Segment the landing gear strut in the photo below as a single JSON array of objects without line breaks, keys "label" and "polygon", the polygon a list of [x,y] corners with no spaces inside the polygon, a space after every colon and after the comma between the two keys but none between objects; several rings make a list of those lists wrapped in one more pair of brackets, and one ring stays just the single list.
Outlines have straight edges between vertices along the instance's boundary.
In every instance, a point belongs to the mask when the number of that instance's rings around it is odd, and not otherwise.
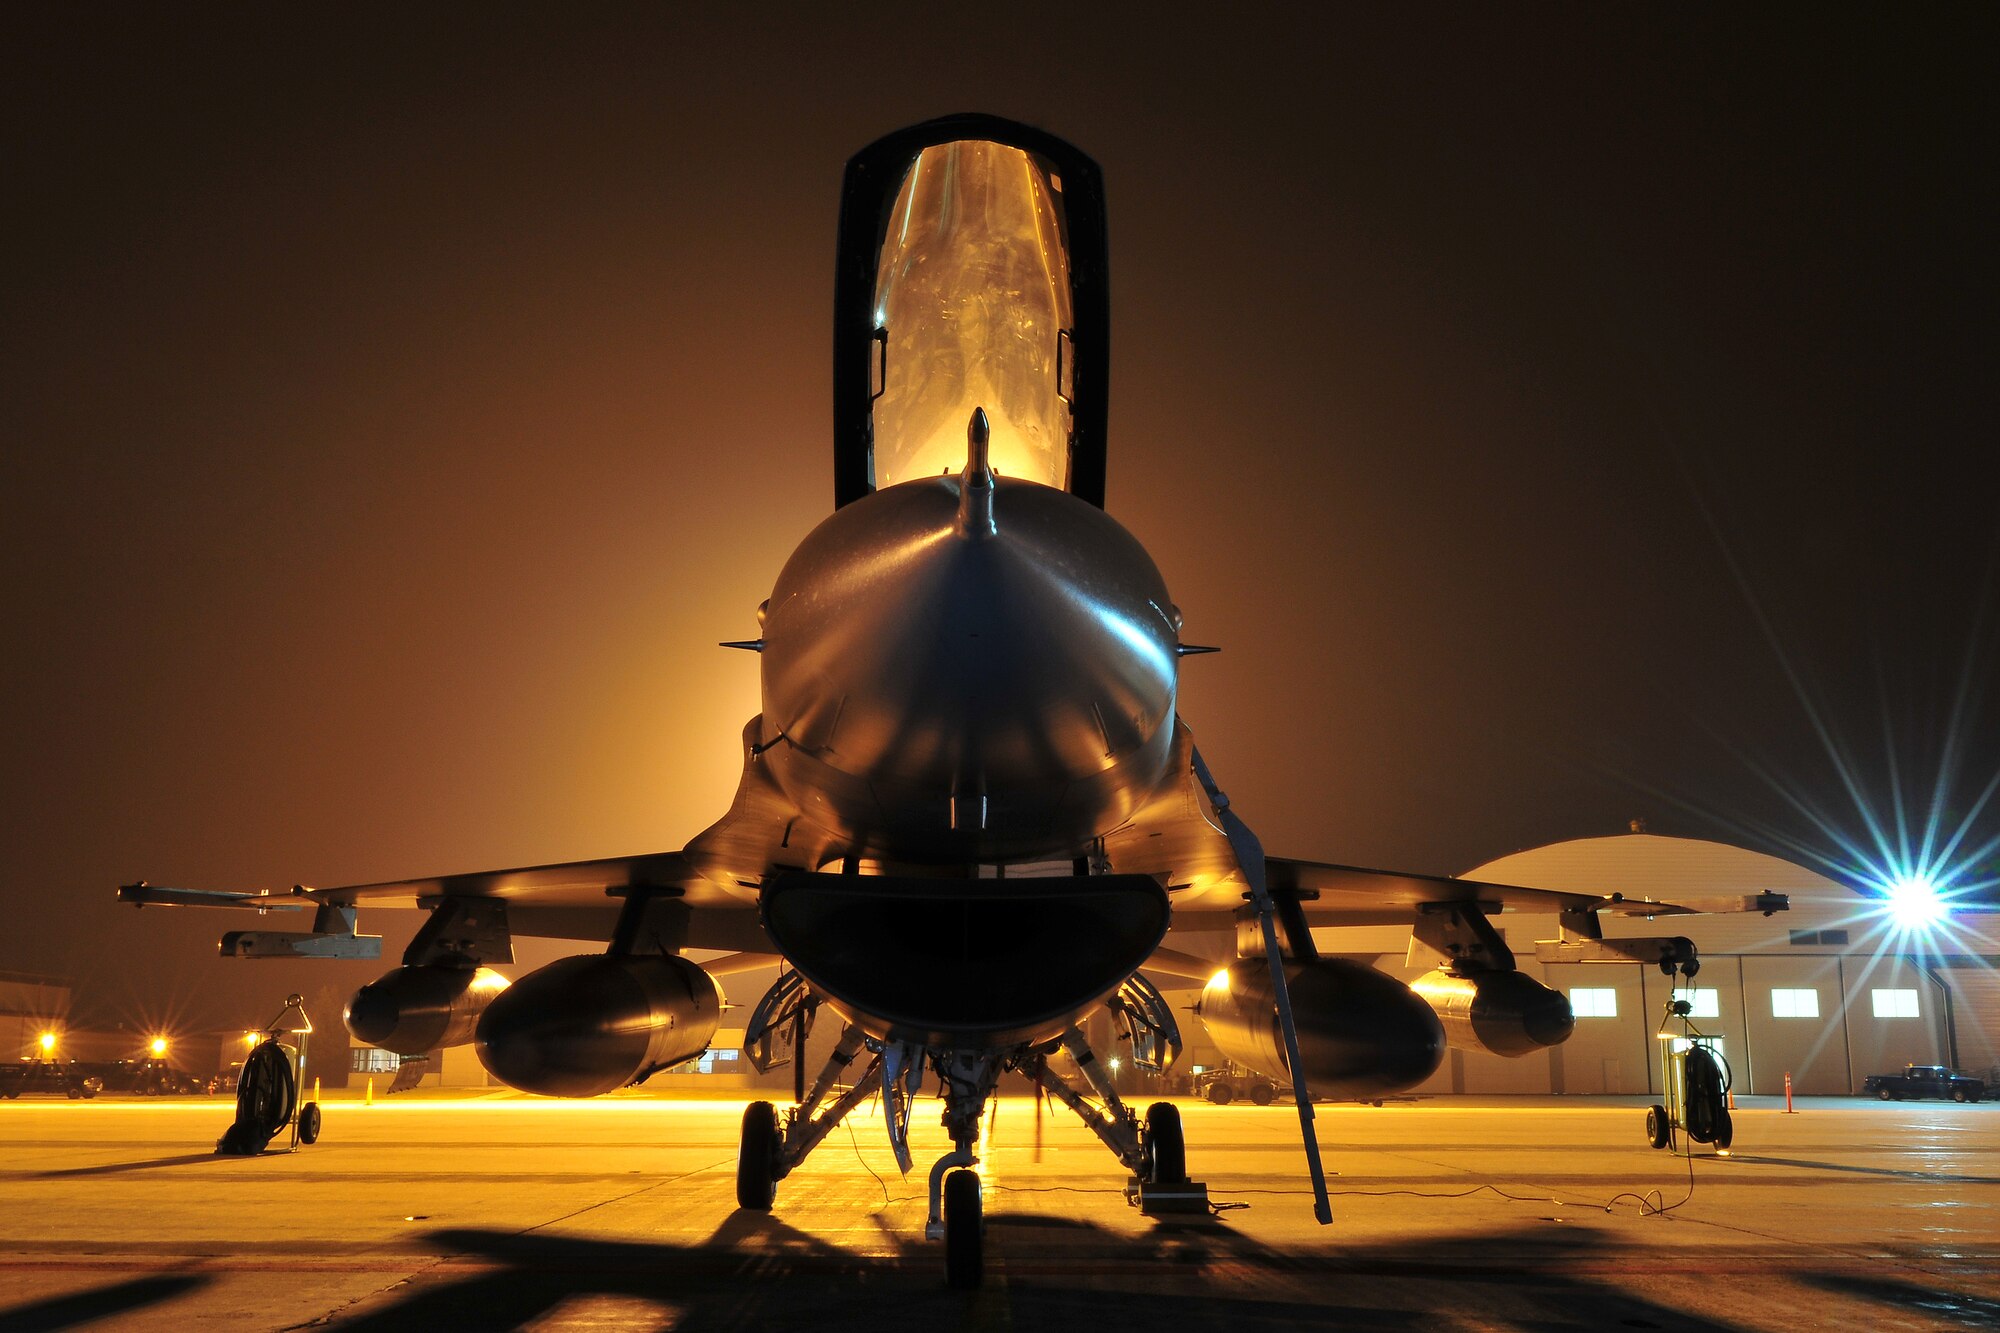
[{"label": "landing gear strut", "polygon": [[[953,1147],[930,1168],[926,1238],[943,1241],[946,1283],[954,1289],[977,1289],[984,1277],[983,1181],[977,1171],[981,1124],[1002,1071],[1016,1070],[1075,1113],[1133,1174],[1125,1194],[1147,1214],[1208,1211],[1206,1185],[1187,1179],[1184,1138],[1178,1108],[1166,1101],[1150,1105],[1142,1120],[1122,1101],[1081,1033],[1073,1027],[1052,1043],[999,1050],[942,1049],[870,1040],[851,1026],[845,1029],[821,1073],[797,1105],[782,1113],[768,1101],[746,1107],[739,1146],[736,1200],[744,1210],[769,1211],[779,1183],[856,1107],[881,1090],[890,1145],[906,1172],[909,1168],[908,1128],[913,1096],[926,1069],[938,1076],[944,1108],[942,1121]],[[1049,1057],[1060,1051],[1076,1063],[1084,1089],[1049,1070]],[[867,1050],[868,1062],[851,1086],[835,1095],[837,1085]]]}]

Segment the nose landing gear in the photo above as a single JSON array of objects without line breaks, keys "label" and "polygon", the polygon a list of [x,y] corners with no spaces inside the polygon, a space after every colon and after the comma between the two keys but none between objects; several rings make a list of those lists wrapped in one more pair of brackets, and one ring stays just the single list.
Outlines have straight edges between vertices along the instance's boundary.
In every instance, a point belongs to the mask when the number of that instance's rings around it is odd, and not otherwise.
[{"label": "nose landing gear", "polygon": [[[1025,1076],[1077,1115],[1133,1174],[1125,1195],[1146,1214],[1208,1212],[1206,1185],[1187,1179],[1184,1140],[1178,1107],[1162,1101],[1149,1107],[1142,1121],[1122,1102],[1079,1031],[1072,1027],[1053,1043],[995,1051],[942,1049],[870,1040],[851,1026],[845,1030],[821,1074],[799,1103],[782,1114],[769,1102],[754,1103],[745,1110],[738,1155],[737,1198],[742,1208],[767,1212],[774,1204],[777,1185],[855,1108],[881,1089],[891,1148],[908,1169],[908,1120],[918,1076],[926,1066],[939,1077],[944,1108],[942,1122],[954,1146],[930,1168],[926,1238],[943,1241],[946,1283],[954,1289],[976,1289],[984,1279],[983,1181],[977,1169],[981,1125],[1001,1073],[1011,1069]],[[1049,1057],[1060,1051],[1076,1064],[1091,1097],[1049,1069]],[[867,1048],[872,1057],[854,1084],[834,1096],[840,1077]]]}]

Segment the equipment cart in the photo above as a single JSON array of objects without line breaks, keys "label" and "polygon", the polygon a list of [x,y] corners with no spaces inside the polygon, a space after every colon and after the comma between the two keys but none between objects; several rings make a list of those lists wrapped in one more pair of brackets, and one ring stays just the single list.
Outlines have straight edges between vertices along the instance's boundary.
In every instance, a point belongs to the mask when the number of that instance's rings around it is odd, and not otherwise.
[{"label": "equipment cart", "polygon": [[1698,1030],[1691,1021],[1692,1004],[1685,999],[1669,1000],[1657,1037],[1660,1045],[1665,1103],[1652,1105],[1647,1112],[1647,1135],[1653,1149],[1674,1148],[1677,1130],[1694,1142],[1713,1144],[1718,1152],[1727,1153],[1734,1135],[1728,1100],[1732,1077],[1726,1062],[1712,1044],[1715,1038]]},{"label": "equipment cart", "polygon": [[217,1143],[217,1154],[250,1156],[264,1152],[279,1133],[289,1127],[292,1136],[284,1152],[315,1143],[321,1131],[321,1113],[317,1101],[301,1102],[312,1025],[304,1011],[302,995],[290,995],[279,1013],[261,1032],[261,1038],[247,1054],[238,1080],[236,1118]]}]

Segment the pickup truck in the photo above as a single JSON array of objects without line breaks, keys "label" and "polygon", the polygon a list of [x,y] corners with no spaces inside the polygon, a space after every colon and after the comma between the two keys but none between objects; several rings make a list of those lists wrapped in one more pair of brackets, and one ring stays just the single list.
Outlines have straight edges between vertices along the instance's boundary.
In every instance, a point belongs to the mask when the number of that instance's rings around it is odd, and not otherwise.
[{"label": "pickup truck", "polygon": [[1869,1075],[1864,1082],[1861,1095],[1873,1095],[1884,1101],[1912,1098],[1948,1098],[1960,1102],[1977,1102],[1986,1095],[1985,1081],[1956,1072],[1947,1066],[1911,1064],[1900,1074]]},{"label": "pickup truck", "polygon": [[93,1098],[104,1088],[102,1081],[74,1062],[35,1061],[0,1064],[0,1097],[14,1099],[26,1094],[62,1094],[73,1100]]}]

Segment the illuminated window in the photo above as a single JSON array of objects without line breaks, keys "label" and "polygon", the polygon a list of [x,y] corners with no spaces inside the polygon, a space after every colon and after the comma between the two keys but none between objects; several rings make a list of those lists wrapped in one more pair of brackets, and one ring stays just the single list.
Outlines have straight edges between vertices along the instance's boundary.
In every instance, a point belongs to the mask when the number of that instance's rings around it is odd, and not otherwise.
[{"label": "illuminated window", "polygon": [[1673,992],[1673,999],[1677,1001],[1686,1000],[1692,1007],[1689,1016],[1697,1018],[1719,1018],[1719,992],[1713,988],[1702,988],[1686,989],[1676,988]]},{"label": "illuminated window", "polygon": [[1578,1018],[1615,1018],[1617,1014],[1617,991],[1612,988],[1571,988],[1569,994],[1573,1015]]},{"label": "illuminated window", "polygon": [[1699,1037],[1691,1040],[1683,1037],[1674,1037],[1671,1042],[1671,1051],[1677,1054],[1685,1051],[1692,1046],[1699,1046],[1709,1051],[1719,1058],[1724,1058],[1723,1039],[1716,1037]]},{"label": "illuminated window", "polygon": [[1874,1018],[1915,1018],[1919,1016],[1918,995],[1916,989],[1898,988],[1872,989],[1871,994]]},{"label": "illuminated window", "polygon": [[395,1072],[399,1067],[403,1058],[392,1051],[362,1047],[352,1050],[351,1072],[370,1074]]},{"label": "illuminated window", "polygon": [[1816,988],[1774,988],[1771,992],[1772,1017],[1777,1018],[1819,1018],[1818,994]]},{"label": "illuminated window", "polygon": [[[709,1049],[694,1060],[677,1067],[676,1072],[690,1072],[702,1074],[710,1074],[718,1072],[734,1072],[740,1053],[739,1049]],[[717,1066],[724,1066],[719,1071]]]}]

